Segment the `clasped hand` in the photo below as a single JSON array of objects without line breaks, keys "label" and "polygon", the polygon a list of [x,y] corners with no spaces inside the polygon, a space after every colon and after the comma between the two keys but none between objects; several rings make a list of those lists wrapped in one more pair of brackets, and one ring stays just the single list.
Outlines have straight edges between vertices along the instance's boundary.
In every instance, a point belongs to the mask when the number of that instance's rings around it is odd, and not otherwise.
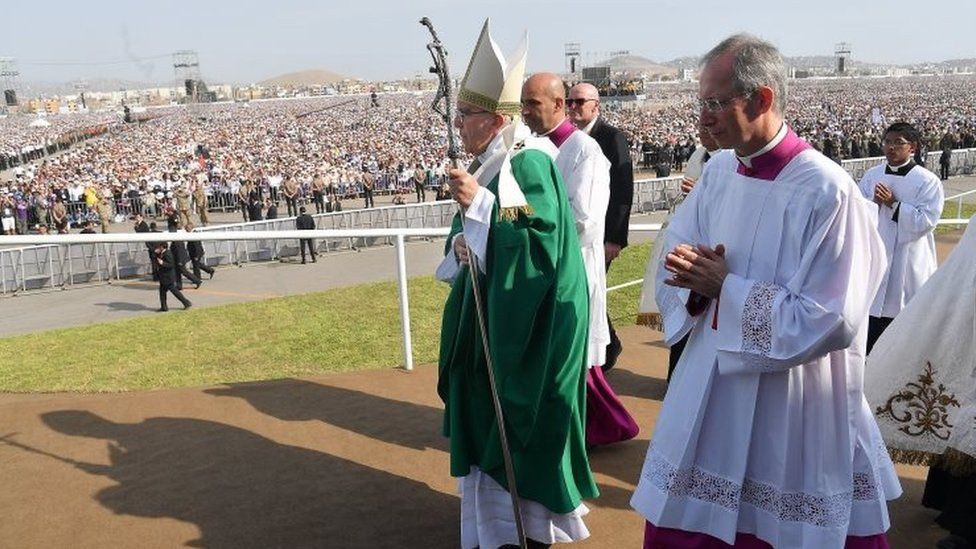
[{"label": "clasped hand", "polygon": [[719,297],[728,269],[725,257],[725,247],[721,243],[713,249],[704,245],[679,244],[665,256],[665,269],[673,275],[664,281],[667,285],[689,289],[708,298],[715,298]]},{"label": "clasped hand", "polygon": [[885,185],[881,183],[877,183],[874,190],[874,201],[879,204],[883,204],[889,207],[893,206],[895,199],[893,192]]}]

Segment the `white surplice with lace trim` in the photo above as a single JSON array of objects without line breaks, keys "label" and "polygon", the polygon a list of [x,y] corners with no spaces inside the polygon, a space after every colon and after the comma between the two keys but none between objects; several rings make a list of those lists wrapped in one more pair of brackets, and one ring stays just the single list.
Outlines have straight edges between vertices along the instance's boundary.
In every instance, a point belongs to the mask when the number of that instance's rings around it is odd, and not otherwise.
[{"label": "white surplice with lace trim", "polygon": [[876,207],[864,199],[849,174],[814,150],[803,151],[770,182],[736,173],[737,161],[732,152],[723,152],[711,159],[693,192],[673,216],[667,232],[666,250],[680,243],[725,245],[729,271],[718,300],[712,300],[700,315],[690,316],[686,307],[690,291],[662,284],[669,273],[659,266],[656,290],[668,345],[690,332],[690,337],[667,392],[632,504],[652,525],[708,534],[732,544],[736,532],[751,533],[776,547],[841,548],[847,535],[866,536],[885,532],[889,525],[886,500],[900,496],[901,488],[862,390],[868,310],[887,262],[876,228]]}]

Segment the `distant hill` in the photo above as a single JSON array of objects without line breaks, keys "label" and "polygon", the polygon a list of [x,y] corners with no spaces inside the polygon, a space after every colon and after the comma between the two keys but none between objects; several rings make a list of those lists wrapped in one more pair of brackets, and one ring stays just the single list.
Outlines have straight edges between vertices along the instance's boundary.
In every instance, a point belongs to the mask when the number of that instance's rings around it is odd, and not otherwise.
[{"label": "distant hill", "polygon": [[[877,71],[895,67],[910,69],[921,67],[938,67],[949,70],[954,69],[960,70],[976,68],[976,58],[968,58],[964,59],[956,59],[933,62],[926,62],[896,65],[870,62],[849,58],[848,67],[853,70],[866,70]],[[819,55],[815,56],[801,56],[785,57],[786,64],[801,70],[826,67],[833,67],[837,64],[835,57],[827,55]],[[697,69],[700,58],[699,56],[687,56],[668,61],[662,64],[671,67]]]},{"label": "distant hill", "polygon": [[277,76],[258,82],[259,85],[268,87],[277,86],[308,86],[315,85],[330,84],[343,81],[348,79],[348,77],[327,70],[319,69],[301,71],[289,73]]},{"label": "distant hill", "polygon": [[616,73],[623,72],[635,74],[658,75],[676,75],[678,71],[676,68],[657,63],[645,57],[634,55],[621,55],[596,63],[596,66],[610,66],[612,72]]},{"label": "distant hill", "polygon": [[172,87],[174,84],[172,80],[161,83],[143,82],[123,79],[103,78],[95,78],[69,82],[23,82],[22,87],[23,96],[46,95],[69,95],[76,94],[80,91],[97,92],[111,92],[123,90],[133,90],[160,87]]}]

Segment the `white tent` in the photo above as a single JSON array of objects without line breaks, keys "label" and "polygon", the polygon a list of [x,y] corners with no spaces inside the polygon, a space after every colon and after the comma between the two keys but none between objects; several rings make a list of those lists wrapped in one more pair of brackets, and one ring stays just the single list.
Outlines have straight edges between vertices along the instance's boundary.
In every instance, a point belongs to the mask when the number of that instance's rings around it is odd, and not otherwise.
[{"label": "white tent", "polygon": [[29,127],[47,127],[51,125],[47,120],[42,118],[39,118],[35,120],[31,122],[30,121]]}]

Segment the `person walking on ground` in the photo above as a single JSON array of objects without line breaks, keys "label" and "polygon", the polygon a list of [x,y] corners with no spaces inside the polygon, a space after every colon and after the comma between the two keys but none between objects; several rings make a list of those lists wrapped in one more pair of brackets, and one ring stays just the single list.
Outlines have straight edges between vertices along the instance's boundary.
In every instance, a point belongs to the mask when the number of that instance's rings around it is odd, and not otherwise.
[{"label": "person walking on ground", "polygon": [[691,333],[668,388],[631,504],[646,519],[644,547],[885,548],[889,525],[887,501],[901,496],[902,488],[862,389],[868,311],[885,270],[886,254],[876,228],[878,207],[864,198],[848,172],[800,139],[786,123],[787,87],[783,57],[772,44],[741,33],[724,40],[703,57],[699,83],[699,121],[725,150],[714,157],[667,227],[664,261],[658,264],[656,294],[668,345]]},{"label": "person walking on ground", "polygon": [[550,140],[533,138],[517,118],[525,56],[524,44],[508,63],[499,58],[486,21],[458,94],[455,120],[465,151],[475,157],[474,173],[454,168],[449,173],[453,197],[467,212],[455,217],[437,278],[452,284],[442,322],[438,392],[445,405],[443,428],[450,441],[451,475],[459,478],[462,549],[507,547],[519,544],[494,408],[469,268],[477,270],[486,318],[485,331],[507,432],[528,548],[584,539],[590,535],[583,519],[588,510],[581,500],[598,496],[586,453],[584,429],[588,314],[587,281],[571,207],[553,159],[558,152]]},{"label": "person walking on ground", "polygon": [[[201,286],[202,282],[200,278],[192,273],[187,269],[186,264],[190,259],[185,243],[183,241],[175,240],[170,244],[170,250],[174,258],[175,281],[176,287],[182,291],[183,286],[182,281],[184,277],[196,286],[197,290]],[[179,224],[175,227],[170,227],[170,232],[181,232]]]},{"label": "person walking on ground", "polygon": [[521,115],[526,125],[538,135],[547,137],[558,149],[556,163],[573,212],[588,285],[589,309],[586,408],[586,442],[589,447],[607,445],[631,439],[639,433],[639,427],[620,401],[603,374],[607,348],[610,343],[606,305],[606,261],[604,255],[604,226],[610,191],[610,164],[596,141],[581,130],[577,129],[566,115],[565,102],[565,85],[556,74],[540,73],[529,78],[523,85],[521,99]]},{"label": "person walking on ground", "polygon": [[163,312],[168,311],[167,296],[171,292],[183,305],[185,310],[190,308],[193,304],[183,294],[176,284],[176,263],[173,254],[169,249],[165,241],[155,243],[154,247],[155,261],[158,267],[159,279],[159,295],[160,307],[156,312]]},{"label": "person walking on ground", "polygon": [[[202,241],[188,241],[186,244],[188,253],[192,264],[194,277],[201,279],[201,271],[208,273],[209,279],[213,279],[215,273],[215,269],[207,265],[204,261],[205,251]],[[194,226],[191,224],[186,226],[186,232],[193,232]]]},{"label": "person walking on ground", "polygon": [[[149,263],[153,281],[158,281],[158,265],[155,259],[155,243],[151,242],[147,242],[146,245],[149,258]],[[146,233],[150,232],[150,226],[145,221],[141,213],[136,213],[134,220],[134,231],[137,233]]]},{"label": "person walking on ground", "polygon": [[[610,190],[604,225],[604,243],[605,271],[609,271],[612,262],[628,244],[629,220],[633,201],[634,183],[632,161],[626,137],[622,131],[606,122],[600,114],[600,97],[596,87],[588,83],[580,83],[570,89],[566,105],[568,116],[575,126],[595,140],[610,164]],[[613,327],[609,315],[607,319],[610,341],[606,348],[606,358],[603,368],[604,372],[612,369],[622,351],[622,344]]]},{"label": "person walking on ground", "polygon": [[921,142],[921,134],[912,125],[905,122],[897,122],[886,128],[883,138],[885,162],[868,170],[858,185],[866,199],[874,201],[877,214],[877,228],[885,247],[888,265],[870,311],[867,345],[867,353],[871,352],[876,341],[901,310],[938,268],[934,232],[943,210],[944,198],[942,183],[936,175],[913,161],[912,156]]},{"label": "person walking on ground", "polygon": [[[296,230],[313,230],[316,228],[314,219],[310,215],[306,213],[306,209],[303,205],[299,210],[299,214],[296,219]],[[313,263],[317,262],[316,256],[314,239],[308,238],[301,238],[300,243],[301,263],[306,265],[306,247]]]}]

